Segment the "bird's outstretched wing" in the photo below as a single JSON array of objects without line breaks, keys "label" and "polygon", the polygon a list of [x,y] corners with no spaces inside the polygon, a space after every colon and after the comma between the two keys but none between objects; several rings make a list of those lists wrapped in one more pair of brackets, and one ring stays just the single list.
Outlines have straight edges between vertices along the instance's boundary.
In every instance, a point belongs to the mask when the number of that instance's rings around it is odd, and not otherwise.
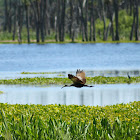
[{"label": "bird's outstretched wing", "polygon": [[68,78],[72,80],[74,85],[80,84],[84,84],[79,78],[71,74],[68,74]]},{"label": "bird's outstretched wing", "polygon": [[72,80],[75,85],[78,84],[82,84],[83,86],[86,82],[85,73],[84,71],[77,70],[76,72],[76,76],[72,75],[73,74],[68,74],[68,78]]},{"label": "bird's outstretched wing", "polygon": [[86,82],[85,72],[82,70],[81,72],[80,69],[76,71],[76,77],[80,79],[83,83],[84,85]]}]

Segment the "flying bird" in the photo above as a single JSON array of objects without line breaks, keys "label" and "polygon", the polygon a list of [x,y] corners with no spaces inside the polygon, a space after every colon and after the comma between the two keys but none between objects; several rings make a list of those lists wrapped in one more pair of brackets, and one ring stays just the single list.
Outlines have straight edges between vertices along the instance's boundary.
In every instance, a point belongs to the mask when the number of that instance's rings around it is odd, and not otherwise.
[{"label": "flying bird", "polygon": [[72,75],[73,74],[68,74],[68,78],[74,83],[70,85],[66,85],[61,88],[65,87],[69,87],[74,86],[79,88],[84,87],[94,87],[92,86],[85,85],[86,81],[85,72],[84,71],[79,69],[79,70],[76,71],[76,76]]}]

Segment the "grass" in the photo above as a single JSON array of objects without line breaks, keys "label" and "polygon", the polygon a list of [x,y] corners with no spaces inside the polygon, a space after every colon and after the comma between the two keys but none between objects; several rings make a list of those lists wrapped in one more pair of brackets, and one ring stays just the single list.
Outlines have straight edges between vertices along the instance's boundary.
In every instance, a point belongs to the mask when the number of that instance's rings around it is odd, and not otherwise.
[{"label": "grass", "polygon": [[17,105],[19,104],[13,105],[5,104],[1,103],[0,106],[0,131],[1,139],[18,139],[22,140],[27,139],[35,139],[33,140],[39,139],[43,140],[46,139],[50,140],[53,139],[64,140],[75,139],[79,140],[92,139],[107,139],[105,140],[114,139],[140,139],[140,129],[139,125],[140,115],[140,101],[134,102],[127,104],[120,104],[109,106],[102,107],[98,106],[96,107],[92,106],[64,105],[45,105],[47,106],[39,105]]},{"label": "grass", "polygon": [[21,72],[21,74],[56,74],[58,72]]},{"label": "grass", "polygon": [[[105,41],[100,40],[94,41],[84,41],[84,42],[80,40],[76,40],[73,42],[70,40],[66,40],[63,42],[58,42],[60,41],[56,42],[55,40],[45,40],[45,42],[41,42],[37,44],[45,44],[52,43],[59,44],[74,43],[84,43],[82,44],[91,43],[140,43],[140,41],[138,41],[132,40],[134,41],[127,40],[113,41],[109,40]],[[18,40],[12,41],[14,40],[9,39],[9,41],[7,38],[6,40],[0,41],[0,44],[19,44]],[[28,43],[27,40],[24,40],[23,42],[22,40],[22,44],[27,44]],[[36,40],[30,40],[32,41],[29,43],[33,44],[31,43],[36,43]]]},{"label": "grass", "polygon": [[[0,80],[0,84],[7,84],[11,85],[15,84],[32,85],[53,85],[51,84],[57,85],[55,84],[59,85],[70,84],[73,82],[70,79],[66,78],[60,78],[62,77],[54,78],[50,78],[40,77],[37,77],[33,78],[25,78],[11,79],[7,79],[9,80],[5,79],[4,80],[2,79]],[[87,84],[92,84],[90,85],[99,84],[116,84],[123,83],[121,84],[129,83],[127,84],[134,83],[140,83],[140,77],[131,77],[131,79],[128,79],[128,77],[109,77],[97,76],[95,77],[87,77]]]},{"label": "grass", "polygon": [[57,74],[58,77],[66,76],[63,74],[59,74],[56,72],[21,72],[21,74]]}]

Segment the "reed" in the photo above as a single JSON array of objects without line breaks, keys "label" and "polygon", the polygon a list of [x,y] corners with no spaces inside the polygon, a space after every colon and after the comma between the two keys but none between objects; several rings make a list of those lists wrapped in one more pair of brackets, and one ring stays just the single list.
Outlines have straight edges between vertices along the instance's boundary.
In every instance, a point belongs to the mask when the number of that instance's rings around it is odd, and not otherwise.
[{"label": "reed", "polygon": [[18,104],[14,105],[4,104],[0,104],[1,109],[0,118],[0,139],[18,139],[22,140],[29,139],[39,139],[43,140],[48,139],[56,139],[60,140],[65,139],[67,140],[72,139],[86,140],[95,139],[140,139],[139,115],[140,101],[137,102],[126,104],[120,104],[109,106],[102,107],[86,106],[68,105],[70,106],[62,105],[45,105],[47,106],[39,105],[20,105]]}]

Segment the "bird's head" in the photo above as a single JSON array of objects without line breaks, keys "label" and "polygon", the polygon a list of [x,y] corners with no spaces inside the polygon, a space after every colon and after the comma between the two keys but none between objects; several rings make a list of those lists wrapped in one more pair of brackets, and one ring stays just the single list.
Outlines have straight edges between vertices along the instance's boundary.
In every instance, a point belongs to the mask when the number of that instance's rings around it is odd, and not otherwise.
[{"label": "bird's head", "polygon": [[65,85],[61,88],[68,87],[68,85],[67,85]]}]

